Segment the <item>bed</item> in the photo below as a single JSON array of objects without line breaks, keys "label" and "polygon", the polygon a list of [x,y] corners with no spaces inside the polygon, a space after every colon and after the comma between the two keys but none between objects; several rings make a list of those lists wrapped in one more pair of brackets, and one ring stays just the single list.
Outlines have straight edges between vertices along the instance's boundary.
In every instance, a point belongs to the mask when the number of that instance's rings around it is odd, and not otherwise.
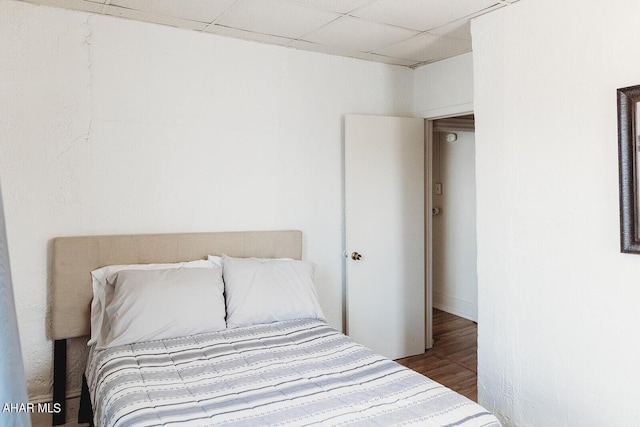
[{"label": "bed", "polygon": [[[65,404],[66,339],[89,336],[90,349],[84,379],[80,414],[97,426],[264,426],[361,425],[500,426],[498,420],[481,406],[427,378],[377,354],[330,327],[325,320],[315,294],[313,279],[314,265],[302,260],[302,235],[301,231],[274,231],[67,237],[55,238],[52,245],[52,335],[54,339],[54,403]],[[54,415],[54,425],[65,423],[65,410]]]}]

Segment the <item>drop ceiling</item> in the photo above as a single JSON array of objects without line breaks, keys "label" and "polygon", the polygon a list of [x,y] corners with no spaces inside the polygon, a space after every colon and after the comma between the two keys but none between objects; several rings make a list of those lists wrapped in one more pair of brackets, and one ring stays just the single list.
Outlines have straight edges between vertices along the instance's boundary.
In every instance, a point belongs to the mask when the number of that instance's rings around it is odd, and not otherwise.
[{"label": "drop ceiling", "polygon": [[180,28],[312,51],[404,66],[415,67],[472,51],[471,50],[470,19],[507,6],[519,0],[25,0],[31,3],[82,11],[172,26]]}]

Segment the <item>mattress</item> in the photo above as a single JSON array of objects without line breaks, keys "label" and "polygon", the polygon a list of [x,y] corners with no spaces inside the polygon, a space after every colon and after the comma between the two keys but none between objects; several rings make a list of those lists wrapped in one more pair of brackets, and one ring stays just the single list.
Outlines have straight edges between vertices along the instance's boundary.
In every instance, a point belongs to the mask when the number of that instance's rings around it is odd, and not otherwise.
[{"label": "mattress", "polygon": [[213,333],[120,346],[101,350],[91,349],[85,372],[96,426],[291,426],[348,425],[499,426],[497,419],[478,404],[423,376],[377,354],[351,340],[322,321],[303,319],[225,330]]}]

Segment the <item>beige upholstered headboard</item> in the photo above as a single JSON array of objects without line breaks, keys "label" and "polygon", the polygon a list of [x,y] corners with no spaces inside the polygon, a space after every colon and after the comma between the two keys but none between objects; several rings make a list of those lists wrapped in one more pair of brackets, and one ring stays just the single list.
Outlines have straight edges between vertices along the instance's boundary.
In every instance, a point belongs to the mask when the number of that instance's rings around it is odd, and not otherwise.
[{"label": "beige upholstered headboard", "polygon": [[57,340],[86,336],[90,334],[90,306],[92,298],[91,271],[106,265],[175,262],[204,259],[209,255],[227,255],[237,257],[302,258],[302,231],[291,231],[258,231],[169,234],[125,235],[69,237],[54,238],[52,246],[52,305],[51,310],[52,330],[52,339]]}]

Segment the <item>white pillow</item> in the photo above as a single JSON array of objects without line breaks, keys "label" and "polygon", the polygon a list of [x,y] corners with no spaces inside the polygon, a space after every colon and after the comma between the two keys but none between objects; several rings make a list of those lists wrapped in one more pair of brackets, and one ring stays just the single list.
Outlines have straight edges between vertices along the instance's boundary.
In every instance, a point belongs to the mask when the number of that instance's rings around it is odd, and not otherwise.
[{"label": "white pillow", "polygon": [[222,268],[222,256],[220,256],[208,255],[208,261],[212,263],[213,265],[218,266],[221,268]]},{"label": "white pillow", "polygon": [[106,306],[106,314],[109,320],[110,328],[107,338],[97,349],[153,340],[181,337],[225,329],[225,303],[223,293],[222,268],[172,268],[161,270],[121,270],[107,278],[107,286],[114,288],[111,302]]},{"label": "white pillow", "polygon": [[225,292],[227,319],[227,328],[233,328],[255,324],[303,318],[326,320],[318,302],[313,280],[315,265],[306,261],[254,258],[235,258],[223,256],[223,274],[225,286]]},{"label": "white pillow", "polygon": [[207,260],[197,260],[193,261],[172,263],[148,264],[110,265],[91,271],[92,280],[93,296],[91,307],[91,336],[88,345],[98,344],[101,345],[108,334],[109,325],[105,315],[105,309],[112,297],[112,292],[113,288],[107,289],[107,277],[121,270],[152,270],[174,268],[215,268],[214,264]]}]

